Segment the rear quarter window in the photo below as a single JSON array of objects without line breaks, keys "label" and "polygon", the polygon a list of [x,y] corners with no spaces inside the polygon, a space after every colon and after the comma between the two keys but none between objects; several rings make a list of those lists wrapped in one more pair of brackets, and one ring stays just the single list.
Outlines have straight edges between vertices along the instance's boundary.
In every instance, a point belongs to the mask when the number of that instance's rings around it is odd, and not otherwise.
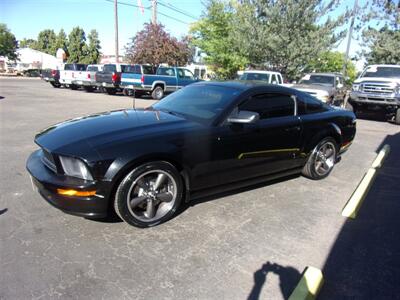
[{"label": "rear quarter window", "polygon": [[105,65],[103,69],[104,72],[116,72],[116,65]]},{"label": "rear quarter window", "polygon": [[297,98],[297,109],[298,115],[304,115],[316,113],[324,112],[328,110],[328,106],[324,103],[310,95],[306,93],[299,93],[298,97]]},{"label": "rear quarter window", "polygon": [[94,72],[98,71],[98,67],[96,66],[89,66],[87,69],[87,71]]}]

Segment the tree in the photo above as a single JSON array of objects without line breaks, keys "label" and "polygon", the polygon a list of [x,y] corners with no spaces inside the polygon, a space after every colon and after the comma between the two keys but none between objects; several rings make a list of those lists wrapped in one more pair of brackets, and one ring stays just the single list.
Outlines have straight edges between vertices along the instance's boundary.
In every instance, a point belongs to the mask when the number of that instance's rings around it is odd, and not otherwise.
[{"label": "tree", "polygon": [[56,45],[56,35],[53,30],[47,29],[41,31],[38,35],[37,42],[33,45],[36,50],[44,52],[51,55],[55,55],[57,50]]},{"label": "tree", "polygon": [[206,53],[205,61],[210,64],[213,70],[219,78],[227,79],[232,78],[239,69],[243,69],[249,62],[248,57],[242,53],[240,46],[235,41],[234,23],[236,20],[235,12],[231,6],[217,0],[213,0],[208,3],[206,14],[197,22],[193,24],[190,31],[193,36],[193,44]]},{"label": "tree", "polygon": [[363,40],[369,50],[364,50],[363,53],[365,55],[368,64],[400,64],[400,0],[373,0],[370,9],[371,13],[367,14],[366,20],[369,21],[373,20],[378,22],[382,26],[379,28],[374,28],[370,26],[363,30],[362,35]]},{"label": "tree", "polygon": [[18,45],[17,41],[15,37],[7,27],[4,23],[0,23],[0,56],[2,56],[6,57],[11,60],[14,60],[18,58],[16,51],[18,47]]},{"label": "tree", "polygon": [[85,56],[86,42],[86,38],[85,33],[83,29],[79,27],[74,27],[70,33],[68,39],[68,49],[69,56],[67,62],[70,63],[78,63],[82,62]]},{"label": "tree", "polygon": [[[306,69],[307,72],[342,72],[343,66],[345,62],[345,54],[335,51],[336,52],[327,51],[320,54],[319,57],[312,60],[310,62]],[[356,77],[356,69],[354,63],[348,59],[347,64],[347,75],[349,78],[349,83],[354,81]]]},{"label": "tree", "polygon": [[68,48],[68,42],[66,34],[64,30],[62,28],[59,32],[59,33],[56,38],[55,47],[56,51],[60,48],[67,52]]},{"label": "tree", "polygon": [[33,48],[34,50],[36,43],[37,42],[33,39],[27,39],[25,38],[19,41],[19,47],[22,48]]},{"label": "tree", "polygon": [[345,30],[339,30],[351,12],[347,11],[334,19],[325,16],[337,8],[339,1],[307,0],[298,1],[286,0],[243,0],[242,4],[235,6],[240,20],[235,23],[234,30],[237,43],[246,53],[252,63],[260,65],[265,65],[282,73],[290,79],[299,77],[309,61],[335,46],[345,35]]},{"label": "tree", "polygon": [[188,44],[187,37],[180,40],[170,36],[164,29],[164,25],[159,24],[144,23],[144,29],[136,34],[127,45],[125,48],[127,61],[131,63],[148,64],[155,66],[165,63],[177,66],[186,64],[190,58],[191,50]]},{"label": "tree", "polygon": [[89,44],[85,45],[84,51],[85,55],[84,56],[81,60],[82,63],[90,64],[94,64],[98,63],[100,56],[100,48],[101,50],[100,42],[97,31],[92,29],[88,36],[88,40]]}]

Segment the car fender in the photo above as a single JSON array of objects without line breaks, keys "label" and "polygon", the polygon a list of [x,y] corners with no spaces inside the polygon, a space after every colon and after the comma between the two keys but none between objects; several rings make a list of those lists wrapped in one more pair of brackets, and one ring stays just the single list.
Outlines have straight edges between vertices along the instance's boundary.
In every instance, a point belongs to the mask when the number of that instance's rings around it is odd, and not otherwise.
[{"label": "car fender", "polygon": [[165,81],[161,81],[157,80],[158,81],[154,81],[152,84],[152,90],[154,90],[157,84],[158,85],[162,85],[163,87],[164,92],[166,89],[166,83]]},{"label": "car fender", "polygon": [[308,156],[311,152],[319,142],[323,139],[327,137],[331,137],[335,139],[336,142],[338,147],[340,148],[343,139],[342,134],[342,132],[340,128],[337,124],[333,122],[330,122],[326,124],[326,125],[315,134],[311,136],[307,139],[305,139],[304,144],[304,151]]}]

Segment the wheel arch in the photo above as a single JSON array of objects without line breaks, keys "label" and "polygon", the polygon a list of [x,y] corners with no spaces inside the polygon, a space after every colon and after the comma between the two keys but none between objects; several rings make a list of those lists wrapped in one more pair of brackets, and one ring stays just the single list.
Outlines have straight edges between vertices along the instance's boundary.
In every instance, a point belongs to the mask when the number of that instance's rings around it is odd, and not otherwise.
[{"label": "wheel arch", "polygon": [[154,81],[152,84],[152,92],[157,86],[161,86],[165,92],[166,88],[166,82],[162,81]]},{"label": "wheel arch", "polygon": [[112,164],[106,173],[105,179],[111,181],[111,190],[109,195],[110,199],[110,205],[113,205],[113,198],[118,187],[123,178],[133,170],[143,164],[151,162],[158,162],[162,161],[170,164],[177,169],[181,176],[184,184],[184,191],[185,195],[184,199],[188,199],[188,195],[187,193],[190,189],[190,184],[191,180],[189,168],[182,164],[179,160],[172,156],[164,153],[155,153],[146,155],[132,159],[121,160]]},{"label": "wheel arch", "polygon": [[332,122],[327,124],[322,130],[320,130],[312,136],[307,140],[306,139],[304,149],[307,155],[308,156],[318,143],[325,138],[330,137],[332,137],[335,141],[339,150],[342,143],[343,138],[342,136],[342,132],[339,126]]}]

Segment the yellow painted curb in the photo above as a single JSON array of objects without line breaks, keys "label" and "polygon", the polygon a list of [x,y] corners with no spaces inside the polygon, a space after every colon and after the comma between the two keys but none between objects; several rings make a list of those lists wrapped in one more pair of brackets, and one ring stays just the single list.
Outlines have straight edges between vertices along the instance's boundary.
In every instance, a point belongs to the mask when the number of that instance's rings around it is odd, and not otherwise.
[{"label": "yellow painted curb", "polygon": [[314,267],[308,266],[305,270],[302,277],[294,290],[288,299],[289,300],[312,300],[316,298],[323,284],[323,276],[321,270]]},{"label": "yellow painted curb", "polygon": [[382,166],[385,159],[390,151],[390,145],[385,145],[378,154],[373,162],[371,167],[364,176],[346,204],[342,211],[342,216],[354,219],[357,215],[362,203],[368,192],[376,176],[377,170]]},{"label": "yellow painted curb", "polygon": [[390,146],[387,144],[383,146],[383,147],[380,151],[372,164],[371,168],[378,168],[382,167],[383,163],[385,159],[388,155],[390,152]]},{"label": "yellow painted curb", "polygon": [[343,216],[354,219],[356,217],[357,213],[360,208],[363,201],[371,186],[376,175],[376,169],[372,168],[370,168],[361,181],[345,206],[342,211],[342,216]]}]

